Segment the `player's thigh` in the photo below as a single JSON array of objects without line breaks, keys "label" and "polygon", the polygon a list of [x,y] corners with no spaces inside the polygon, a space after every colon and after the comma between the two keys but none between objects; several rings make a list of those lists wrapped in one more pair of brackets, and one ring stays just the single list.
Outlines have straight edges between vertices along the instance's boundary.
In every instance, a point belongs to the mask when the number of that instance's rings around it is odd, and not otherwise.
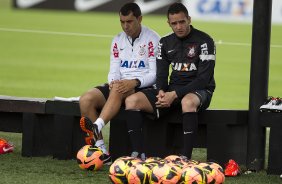
[{"label": "player's thigh", "polygon": [[93,88],[84,93],[80,98],[79,104],[80,103],[81,105],[86,104],[88,104],[97,108],[102,108],[106,102],[106,98],[104,93],[105,93],[106,89],[99,88],[95,87],[96,88]]},{"label": "player's thigh", "polygon": [[111,100],[116,99],[116,100],[118,99],[123,102],[125,99],[127,97],[135,93],[135,90],[134,89],[129,91],[125,93],[118,92],[117,87],[114,85],[112,89],[110,90],[109,97],[108,99]]},{"label": "player's thigh", "polygon": [[208,90],[197,90],[195,91],[190,93],[184,96],[184,97],[181,102],[182,106],[183,113],[184,112],[192,112],[206,109],[209,107],[212,97],[213,93]]},{"label": "player's thigh", "polygon": [[153,112],[153,108],[150,101],[149,100],[146,95],[142,92],[138,92],[133,94],[132,94],[125,99],[126,110],[127,109],[137,109],[146,112]]}]

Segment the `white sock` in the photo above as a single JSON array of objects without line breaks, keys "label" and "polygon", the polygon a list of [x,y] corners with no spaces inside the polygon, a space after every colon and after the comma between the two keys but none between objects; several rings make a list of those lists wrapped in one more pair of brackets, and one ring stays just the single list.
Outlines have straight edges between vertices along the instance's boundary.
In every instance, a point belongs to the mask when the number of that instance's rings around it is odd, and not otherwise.
[{"label": "white sock", "polygon": [[100,139],[96,141],[95,146],[99,147],[101,147],[99,146],[104,144],[104,140],[102,139]]},{"label": "white sock", "polygon": [[102,129],[105,125],[104,120],[102,118],[98,118],[95,122],[95,123],[98,127],[98,131],[101,132]]},{"label": "white sock", "polygon": [[102,151],[104,154],[109,154],[106,146],[103,139],[99,139],[101,140],[97,140],[95,144],[95,146],[99,147]]}]

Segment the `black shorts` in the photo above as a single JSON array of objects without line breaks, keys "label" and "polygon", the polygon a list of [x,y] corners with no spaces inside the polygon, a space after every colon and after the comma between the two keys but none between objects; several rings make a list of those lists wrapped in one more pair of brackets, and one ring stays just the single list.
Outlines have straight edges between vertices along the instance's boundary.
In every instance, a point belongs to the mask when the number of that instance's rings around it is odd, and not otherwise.
[{"label": "black shorts", "polygon": [[[105,84],[98,86],[94,87],[100,90],[104,96],[106,100],[108,99],[110,91],[108,83],[105,83]],[[152,87],[147,87],[145,88],[135,88],[135,92],[136,92],[147,89],[152,89]]]},{"label": "black shorts", "polygon": [[[153,117],[151,118],[157,119],[165,114],[166,114],[171,110],[177,108],[181,108],[181,99],[177,98],[179,99],[174,100],[170,107],[166,108],[157,108],[155,104],[157,102],[157,98],[158,90],[156,89],[147,89],[140,91],[143,92],[151,104],[154,110]],[[200,101],[200,106],[198,107],[198,111],[204,110],[208,108],[210,104],[212,97],[213,93],[208,90],[197,90],[192,92],[190,92],[195,94],[199,97]],[[149,116],[150,118],[150,115]]]},{"label": "black shorts", "polygon": [[105,83],[105,84],[98,86],[94,87],[100,90],[104,96],[106,100],[107,100],[109,96],[109,92],[110,92],[108,83]]}]

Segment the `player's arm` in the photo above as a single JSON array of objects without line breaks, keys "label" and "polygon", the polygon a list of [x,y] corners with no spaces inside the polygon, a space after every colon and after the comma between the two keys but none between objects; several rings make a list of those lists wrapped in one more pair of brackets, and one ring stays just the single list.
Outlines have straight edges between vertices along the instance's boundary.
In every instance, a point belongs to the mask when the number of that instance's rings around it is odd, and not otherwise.
[{"label": "player's arm", "polygon": [[167,59],[165,47],[163,40],[163,38],[162,38],[159,43],[158,46],[158,52],[156,62],[157,71],[156,78],[156,85],[158,90],[160,90],[167,91],[168,87],[168,83],[169,69],[170,63],[168,59]]},{"label": "player's arm", "polygon": [[116,81],[120,80],[120,64],[119,49],[119,45],[117,37],[115,37],[112,42],[111,46],[110,55],[110,69],[108,75],[108,82],[110,86],[111,89],[113,84]]}]

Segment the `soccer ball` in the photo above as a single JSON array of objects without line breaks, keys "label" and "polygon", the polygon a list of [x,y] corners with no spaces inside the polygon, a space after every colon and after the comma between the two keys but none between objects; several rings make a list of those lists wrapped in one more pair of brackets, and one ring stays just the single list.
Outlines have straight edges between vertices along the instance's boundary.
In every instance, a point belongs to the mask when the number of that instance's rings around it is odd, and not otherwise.
[{"label": "soccer ball", "polygon": [[112,183],[117,184],[124,184],[128,183],[127,181],[127,177],[129,169],[134,165],[141,161],[140,159],[132,157],[124,156],[126,157],[121,157],[115,160],[111,166],[110,165],[109,173],[109,177]]},{"label": "soccer ball", "polygon": [[95,146],[94,147],[90,145],[85,145],[78,151],[77,156],[77,163],[78,163],[80,168],[83,169],[93,171],[99,170],[103,165],[103,153],[101,149]]},{"label": "soccer ball", "polygon": [[220,173],[219,173],[218,169],[214,167],[211,167],[211,165],[215,166],[214,163],[201,163],[197,165],[202,168],[202,170],[206,173],[207,179],[207,183],[219,184],[224,182],[224,177],[223,179],[224,175]]},{"label": "soccer ball", "polygon": [[214,175],[215,184],[219,184],[224,183],[225,179],[225,177],[223,169],[220,165],[214,162],[208,162],[206,163],[210,165],[208,166],[215,170],[215,177]]},{"label": "soccer ball", "polygon": [[175,166],[181,169],[187,167],[188,165],[188,161],[190,161],[186,158],[188,157],[182,156],[174,155],[170,155],[168,156],[164,159],[168,165]]},{"label": "soccer ball", "polygon": [[149,179],[151,172],[150,168],[148,167],[144,164],[146,162],[140,162],[130,167],[128,171],[127,180],[129,184],[144,184],[149,183]]},{"label": "soccer ball", "polygon": [[144,161],[147,163],[152,162],[156,162],[163,161],[163,159],[159,157],[149,157]]},{"label": "soccer ball", "polygon": [[164,184],[177,183],[180,177],[180,175],[176,168],[174,166],[170,166],[170,165],[163,163],[165,164],[160,163],[160,164],[154,167],[153,166],[152,172],[150,178],[150,184],[155,184],[160,183]]},{"label": "soccer ball", "polygon": [[156,166],[157,166],[162,163],[163,165],[165,162],[162,158],[158,157],[150,157],[146,159],[144,165],[145,165],[151,169]]},{"label": "soccer ball", "polygon": [[190,166],[183,169],[179,182],[181,184],[205,184],[207,183],[207,179],[206,172],[204,172],[202,168],[196,165],[192,166]]}]

